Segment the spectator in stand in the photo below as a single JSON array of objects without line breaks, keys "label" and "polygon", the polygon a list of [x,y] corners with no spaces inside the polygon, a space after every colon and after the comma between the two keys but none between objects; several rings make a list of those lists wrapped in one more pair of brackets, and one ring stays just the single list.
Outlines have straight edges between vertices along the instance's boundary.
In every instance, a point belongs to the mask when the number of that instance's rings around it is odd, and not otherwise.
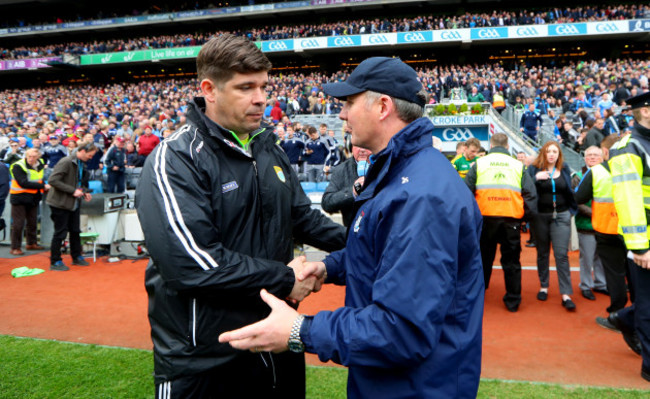
[{"label": "spectator in stand", "polygon": [[132,141],[126,141],[126,147],[125,145],[126,151],[125,150],[126,158],[126,163],[125,168],[132,168],[141,167],[142,163],[139,155],[137,151],[136,146]]},{"label": "spectator in stand", "polygon": [[10,165],[24,158],[24,151],[20,147],[18,140],[15,139],[11,141],[10,140],[9,151],[7,151],[3,160],[3,163]]},{"label": "spectator in stand", "polygon": [[36,149],[27,149],[24,158],[12,164],[10,168],[11,178],[10,196],[12,225],[11,230],[11,255],[23,255],[21,248],[23,233],[25,231],[27,250],[41,250],[45,249],[37,243],[37,219],[39,204],[42,198],[42,193],[51,187],[43,181],[44,162],[40,159],[40,152]]},{"label": "spectator in stand", "polygon": [[123,193],[125,190],[125,174],[126,162],[125,139],[117,134],[113,141],[113,145],[108,150],[104,159],[104,164],[107,170],[107,175],[108,175],[106,192],[111,193]]},{"label": "spectator in stand", "polygon": [[272,121],[273,124],[276,124],[282,119],[283,113],[282,109],[280,107],[280,102],[276,101],[273,107],[270,112],[270,117]]},{"label": "spectator in stand", "polygon": [[476,86],[472,86],[471,91],[472,92],[467,95],[467,101],[470,102],[484,102],[485,98],[483,94],[478,92],[478,87]]},{"label": "spectator in stand", "polygon": [[599,147],[601,142],[605,138],[604,129],[604,119],[599,117],[595,121],[592,127],[588,131],[586,136],[581,146],[581,151],[586,151],[586,149],[592,146]]},{"label": "spectator in stand", "polygon": [[42,157],[45,162],[44,180],[48,181],[50,175],[54,167],[58,161],[68,155],[67,150],[60,142],[58,135],[50,135],[47,143],[43,147],[43,153]]},{"label": "spectator in stand", "polygon": [[160,139],[156,136],[152,134],[152,128],[148,125],[144,127],[144,134],[140,136],[138,140],[138,144],[139,148],[138,153],[142,159],[143,164],[147,157],[160,142]]}]

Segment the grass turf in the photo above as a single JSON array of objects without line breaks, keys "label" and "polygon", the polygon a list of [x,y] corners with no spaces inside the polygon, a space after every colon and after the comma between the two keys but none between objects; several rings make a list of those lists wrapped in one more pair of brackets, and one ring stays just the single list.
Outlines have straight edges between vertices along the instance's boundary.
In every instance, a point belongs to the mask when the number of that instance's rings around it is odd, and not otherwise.
[{"label": "grass turf", "polygon": [[[91,398],[129,399],[154,397],[152,352],[142,350],[126,349],[6,336],[0,336],[0,399]],[[557,385],[520,382],[509,382],[483,379],[480,384],[478,398],[556,398],[569,399],[606,397],[615,399],[648,398],[648,391],[643,391],[581,387],[568,387]],[[341,368],[307,367],[307,399],[330,399],[345,398],[347,371]]]}]

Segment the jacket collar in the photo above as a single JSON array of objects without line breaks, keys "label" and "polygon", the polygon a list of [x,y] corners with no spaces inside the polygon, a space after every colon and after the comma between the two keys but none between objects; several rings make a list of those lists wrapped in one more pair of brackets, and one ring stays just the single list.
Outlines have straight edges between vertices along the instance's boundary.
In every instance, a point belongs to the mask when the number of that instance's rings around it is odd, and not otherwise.
[{"label": "jacket collar", "polygon": [[510,154],[506,148],[504,147],[499,146],[495,147],[494,146],[491,150],[490,148],[489,154],[495,153],[499,153],[504,154],[510,156]]},{"label": "jacket collar", "polygon": [[[204,97],[195,97],[190,103],[188,109],[188,119],[197,125],[197,126],[201,132],[207,132],[208,135],[236,151],[249,157],[251,155],[239,145],[233,135],[234,133],[228,130],[212,120],[205,114],[206,103]],[[269,137],[268,136],[265,125],[250,133],[251,138],[261,133],[261,136],[255,140],[262,140]]]},{"label": "jacket collar", "polygon": [[386,148],[371,157],[370,161],[371,165],[367,173],[366,179],[365,188],[358,198],[360,200],[371,198],[386,176],[391,167],[391,163],[398,162],[400,158],[405,158],[427,147],[432,147],[432,143],[431,139],[434,127],[432,122],[428,118],[422,117],[405,126],[391,138]]}]

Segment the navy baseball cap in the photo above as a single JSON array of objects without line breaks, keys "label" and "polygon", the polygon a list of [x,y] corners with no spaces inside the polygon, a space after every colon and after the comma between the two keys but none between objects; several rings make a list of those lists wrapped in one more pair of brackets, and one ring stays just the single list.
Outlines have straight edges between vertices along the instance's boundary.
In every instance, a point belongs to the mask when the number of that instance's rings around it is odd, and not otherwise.
[{"label": "navy baseball cap", "polygon": [[630,109],[635,109],[643,107],[650,106],[650,92],[648,92],[629,98],[625,100],[628,105]]},{"label": "navy baseball cap", "polygon": [[384,94],[423,106],[425,105],[425,99],[416,96],[423,88],[414,70],[398,58],[380,57],[372,57],[365,60],[358,65],[345,82],[323,84],[323,91],[328,95],[337,98],[344,99],[349,96],[368,91]]}]

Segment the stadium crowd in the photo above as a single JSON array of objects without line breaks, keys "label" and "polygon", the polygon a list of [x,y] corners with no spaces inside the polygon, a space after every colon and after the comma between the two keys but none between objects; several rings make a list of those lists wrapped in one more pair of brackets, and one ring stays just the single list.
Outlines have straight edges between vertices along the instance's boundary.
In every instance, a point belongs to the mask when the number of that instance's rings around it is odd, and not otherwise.
[{"label": "stadium crowd", "polygon": [[0,49],[0,59],[17,59],[52,56],[60,56],[64,54],[79,55],[203,45],[212,36],[227,32],[254,40],[275,40],[302,37],[328,36],[426,30],[471,28],[476,27],[521,25],[594,21],[606,21],[642,18],[650,11],[650,7],[646,5],[627,5],[572,7],[537,10],[495,11],[488,13],[465,13],[457,15],[424,15],[413,17],[406,17],[363,19],[313,24],[278,25],[261,27],[258,26],[213,32],[196,32],[173,35],[163,35],[124,39],[100,40],[89,42],[71,42],[34,46],[20,46]]}]

